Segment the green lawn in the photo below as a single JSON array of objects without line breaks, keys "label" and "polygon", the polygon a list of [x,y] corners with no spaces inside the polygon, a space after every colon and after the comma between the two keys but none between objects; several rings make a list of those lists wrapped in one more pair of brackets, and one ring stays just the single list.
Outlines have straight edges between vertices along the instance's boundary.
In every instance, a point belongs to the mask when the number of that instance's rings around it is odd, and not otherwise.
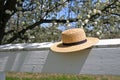
[{"label": "green lawn", "polygon": [[31,73],[7,73],[7,77],[6,80],[120,80],[120,76],[105,75],[71,75],[57,74],[45,74],[33,73],[35,74]]}]

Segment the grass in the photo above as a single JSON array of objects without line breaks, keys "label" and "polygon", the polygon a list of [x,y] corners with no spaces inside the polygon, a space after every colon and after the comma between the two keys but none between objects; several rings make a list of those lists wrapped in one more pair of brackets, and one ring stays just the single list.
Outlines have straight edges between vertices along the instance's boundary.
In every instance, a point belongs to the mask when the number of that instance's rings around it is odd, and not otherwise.
[{"label": "grass", "polygon": [[120,76],[106,75],[72,75],[58,74],[47,74],[33,73],[15,73],[11,72],[13,73],[10,72],[6,74],[8,75],[7,76],[6,80],[120,80]]}]

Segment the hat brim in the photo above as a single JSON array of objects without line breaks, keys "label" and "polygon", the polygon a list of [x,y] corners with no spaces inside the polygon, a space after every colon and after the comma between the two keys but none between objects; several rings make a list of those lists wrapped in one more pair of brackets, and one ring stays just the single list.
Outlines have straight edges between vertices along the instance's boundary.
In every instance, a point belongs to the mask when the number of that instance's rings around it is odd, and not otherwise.
[{"label": "hat brim", "polygon": [[99,39],[98,38],[90,37],[85,38],[87,39],[87,42],[81,44],[69,46],[66,46],[62,44],[62,41],[58,42],[57,42],[50,47],[51,50],[55,52],[62,53],[66,53],[78,51],[91,47],[97,43],[98,43]]}]

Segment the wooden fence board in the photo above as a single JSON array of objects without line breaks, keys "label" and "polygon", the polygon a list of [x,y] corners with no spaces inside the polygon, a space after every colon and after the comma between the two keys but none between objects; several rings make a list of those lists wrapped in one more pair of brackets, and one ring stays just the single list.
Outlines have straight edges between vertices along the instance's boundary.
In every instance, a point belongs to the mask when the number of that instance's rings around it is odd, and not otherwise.
[{"label": "wooden fence board", "polygon": [[116,75],[120,75],[120,39],[109,39],[105,40],[102,40],[92,48],[86,49],[78,52],[72,53],[63,54],[59,53],[55,53],[51,51],[50,50],[49,48],[53,43],[48,42],[42,43],[21,44],[13,44],[1,45],[0,48],[0,71],[3,72],[7,72],[11,71],[18,72],[30,72],[49,73],[58,73],[77,74],[105,74],[110,75],[108,74]]}]

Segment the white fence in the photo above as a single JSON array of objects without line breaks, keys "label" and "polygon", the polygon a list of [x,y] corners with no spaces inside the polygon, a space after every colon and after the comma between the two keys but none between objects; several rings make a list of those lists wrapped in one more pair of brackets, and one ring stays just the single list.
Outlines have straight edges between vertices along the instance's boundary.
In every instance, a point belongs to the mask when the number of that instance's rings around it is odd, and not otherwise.
[{"label": "white fence", "polygon": [[12,72],[10,71],[19,72],[29,72],[48,73],[57,73],[76,74],[99,74],[116,75],[120,75],[120,39],[107,39],[105,40],[100,40],[98,44],[97,44],[92,48],[91,48],[77,52],[64,54],[60,53],[55,53],[51,51],[50,51],[49,47],[54,43],[47,42],[43,43],[37,43],[25,44],[27,43],[19,44],[13,44],[1,45],[0,48],[0,80],[5,80],[5,72]]}]

